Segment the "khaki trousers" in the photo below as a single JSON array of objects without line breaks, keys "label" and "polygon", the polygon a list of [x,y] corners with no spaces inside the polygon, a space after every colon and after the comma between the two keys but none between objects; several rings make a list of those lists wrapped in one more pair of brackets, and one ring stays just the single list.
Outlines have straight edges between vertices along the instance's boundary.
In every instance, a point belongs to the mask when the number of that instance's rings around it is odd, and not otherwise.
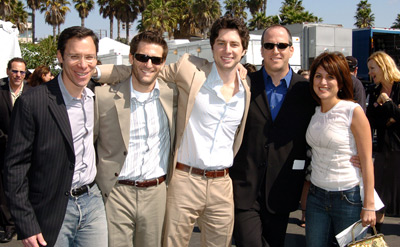
[{"label": "khaki trousers", "polygon": [[175,170],[168,188],[167,197],[167,207],[165,225],[164,247],[184,247],[188,246],[196,219],[201,231],[201,247],[217,247],[230,246],[233,228],[234,216],[233,191],[231,178],[227,175],[219,178],[206,178],[202,176],[192,174],[179,170]]},{"label": "khaki trousers", "polygon": [[164,222],[166,202],[166,185],[164,181],[161,185],[144,188],[139,188],[134,186],[119,184],[115,185],[107,200],[105,205],[107,217],[109,246],[112,247],[160,247],[162,242],[163,222]]}]

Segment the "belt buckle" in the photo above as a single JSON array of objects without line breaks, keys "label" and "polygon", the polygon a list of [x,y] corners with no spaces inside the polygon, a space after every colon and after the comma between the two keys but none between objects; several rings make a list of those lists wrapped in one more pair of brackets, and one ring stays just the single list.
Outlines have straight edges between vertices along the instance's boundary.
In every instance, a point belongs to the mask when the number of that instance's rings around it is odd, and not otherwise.
[{"label": "belt buckle", "polygon": [[139,185],[139,181],[135,180],[134,183],[135,188],[136,187],[141,187]]},{"label": "belt buckle", "polygon": [[204,178],[208,178],[207,175],[207,170],[205,168],[203,171],[203,176]]}]

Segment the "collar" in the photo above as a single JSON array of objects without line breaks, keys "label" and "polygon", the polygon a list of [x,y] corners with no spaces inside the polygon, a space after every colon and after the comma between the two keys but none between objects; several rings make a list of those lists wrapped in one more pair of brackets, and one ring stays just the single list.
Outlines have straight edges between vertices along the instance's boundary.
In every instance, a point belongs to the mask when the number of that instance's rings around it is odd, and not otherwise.
[{"label": "collar", "polygon": [[[148,99],[155,98],[159,98],[160,92],[159,86],[158,79],[156,79],[155,84],[155,85],[152,91],[149,92],[149,96]],[[145,94],[134,90],[132,82],[132,77],[131,75],[129,80],[130,84],[130,95],[131,99],[138,99],[136,100],[141,101],[137,96],[137,94]]]},{"label": "collar", "polygon": [[[223,84],[223,82],[219,75],[215,62],[212,65],[211,71],[207,77],[205,84],[209,87],[215,89],[216,89],[217,86],[218,90]],[[236,72],[236,77],[238,78],[239,84],[239,91],[243,91],[244,90],[242,81],[240,78],[238,70]]]},{"label": "collar", "polygon": [[[78,99],[73,97],[72,97],[68,91],[67,90],[63,82],[62,77],[62,71],[61,71],[58,76],[57,81],[58,79],[58,84],[60,88],[65,104],[65,105],[69,105],[72,101]],[[86,98],[87,97],[92,98],[94,95],[94,93],[90,90],[85,87],[82,93],[82,98]]]},{"label": "collar", "polygon": [[[289,65],[287,66],[289,66],[289,70],[287,74],[281,79],[281,81],[284,80],[286,84],[286,87],[289,88],[291,79],[293,74],[293,72]],[[272,81],[271,77],[270,76],[266,71],[264,65],[262,68],[264,80],[265,79]]]},{"label": "collar", "polygon": [[[15,92],[12,88],[9,81],[11,80],[8,80],[8,84],[10,92],[14,94],[15,94]],[[23,90],[25,82],[23,81],[21,85],[21,87],[18,94],[21,94]]]}]

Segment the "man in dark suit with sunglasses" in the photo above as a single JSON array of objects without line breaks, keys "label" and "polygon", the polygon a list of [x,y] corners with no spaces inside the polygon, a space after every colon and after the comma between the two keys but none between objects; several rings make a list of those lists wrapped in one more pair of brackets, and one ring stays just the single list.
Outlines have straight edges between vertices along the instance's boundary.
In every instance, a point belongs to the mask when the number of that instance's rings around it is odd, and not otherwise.
[{"label": "man in dark suit with sunglasses", "polygon": [[306,155],[307,148],[305,134],[308,124],[314,111],[315,105],[310,93],[309,84],[303,77],[293,72],[289,65],[289,60],[294,51],[291,34],[285,27],[277,25],[265,30],[262,37],[262,45],[261,52],[264,59],[264,65],[262,69],[249,75],[251,79],[251,101],[242,144],[231,169],[231,175],[234,187],[235,219],[234,238],[238,247],[242,246],[263,247],[261,246],[283,247],[289,215],[291,211],[297,210],[304,180],[307,156]]},{"label": "man in dark suit with sunglasses", "polygon": [[6,70],[8,77],[3,79],[4,85],[1,86],[0,91],[0,167],[1,171],[0,178],[0,223],[4,230],[4,235],[0,237],[0,243],[10,242],[15,233],[15,225],[8,208],[3,188],[2,176],[4,163],[4,158],[8,133],[12,110],[16,99],[24,92],[25,92],[30,88],[24,81],[26,73],[26,62],[21,58],[16,58],[9,60]]}]

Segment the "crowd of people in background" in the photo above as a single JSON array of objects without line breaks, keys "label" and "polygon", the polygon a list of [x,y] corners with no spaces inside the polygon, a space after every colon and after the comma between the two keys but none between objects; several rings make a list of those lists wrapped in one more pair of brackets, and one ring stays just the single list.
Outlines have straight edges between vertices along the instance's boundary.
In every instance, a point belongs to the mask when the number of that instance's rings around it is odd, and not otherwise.
[{"label": "crowd of people in background", "polygon": [[[153,31],[145,31],[135,36],[130,43],[129,66],[102,65],[97,58],[98,39],[92,30],[82,27],[71,27],[64,30],[58,39],[57,56],[63,70],[54,78],[48,66],[38,66],[28,78],[26,64],[22,58],[12,58],[7,65],[7,78],[0,80],[0,219],[4,234],[0,236],[0,242],[9,242],[17,234],[25,246],[148,246],[187,247],[196,222],[201,230],[201,246],[230,246],[233,238],[237,247],[283,247],[290,213],[300,208],[303,212],[298,225],[306,228],[306,246],[329,246],[336,241],[334,236],[358,220],[364,225],[375,226],[380,232],[385,215],[400,216],[400,72],[392,58],[381,50],[368,57],[369,74],[375,85],[367,99],[366,90],[357,76],[358,60],[338,52],[325,52],[315,58],[309,69],[293,71],[288,62],[294,51],[291,33],[285,26],[274,25],[264,30],[261,41],[262,68],[258,69],[252,64],[239,65],[241,58],[246,54],[250,34],[242,20],[224,15],[211,25],[210,44],[214,60],[210,61],[188,54],[183,55],[176,63],[165,65],[168,47],[163,37]],[[374,187],[386,206],[375,212]]]}]

